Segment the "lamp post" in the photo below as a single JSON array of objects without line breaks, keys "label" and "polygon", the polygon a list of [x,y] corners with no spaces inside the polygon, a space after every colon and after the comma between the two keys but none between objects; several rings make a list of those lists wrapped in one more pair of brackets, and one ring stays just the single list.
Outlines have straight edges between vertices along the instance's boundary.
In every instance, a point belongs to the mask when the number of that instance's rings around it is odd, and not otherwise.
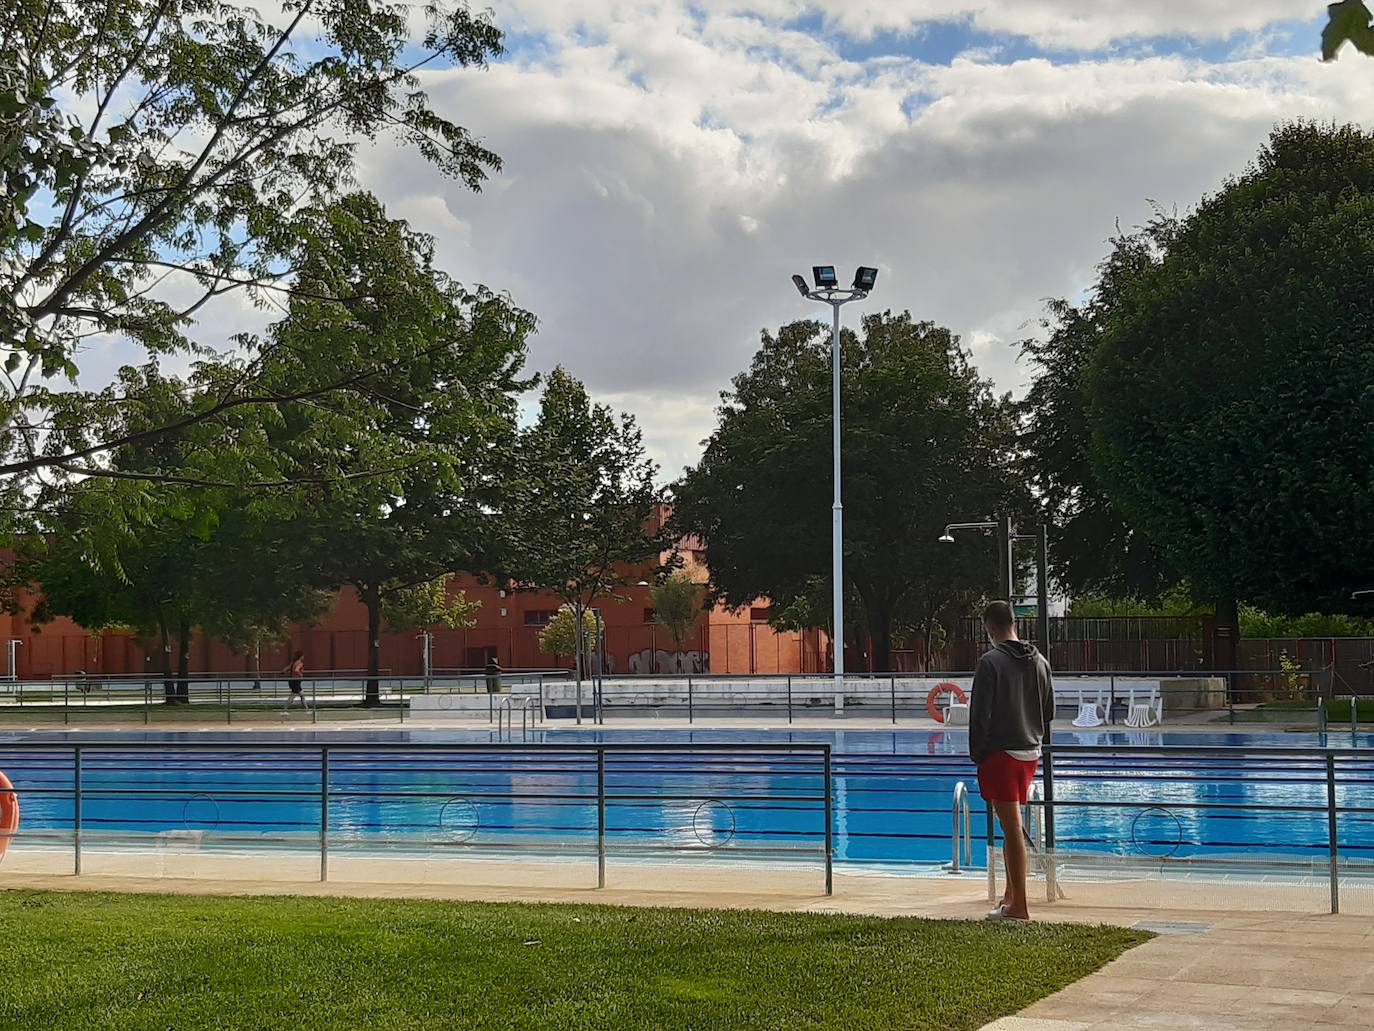
[{"label": "lamp post", "polygon": [[791,279],[803,298],[830,305],[832,310],[832,383],[833,483],[832,523],[832,639],[835,706],[837,710],[843,707],[844,687],[843,557],[842,553],[843,527],[841,480],[841,412],[840,389],[841,361],[841,330],[840,309],[844,304],[866,298],[875,287],[878,269],[863,266],[857,270],[851,288],[840,288],[835,266],[813,266],[812,271],[815,288],[809,287],[803,276],[795,275]]},{"label": "lamp post", "polygon": [[954,544],[953,532],[961,530],[996,530],[998,535],[999,580],[1006,587],[1007,601],[1013,605],[1016,596],[1013,555],[1013,543],[1017,541],[1036,541],[1037,579],[1037,623],[1039,640],[1047,659],[1049,654],[1048,578],[1048,526],[1040,524],[1037,534],[1017,534],[1010,517],[999,520],[948,524],[939,539],[941,543]]}]

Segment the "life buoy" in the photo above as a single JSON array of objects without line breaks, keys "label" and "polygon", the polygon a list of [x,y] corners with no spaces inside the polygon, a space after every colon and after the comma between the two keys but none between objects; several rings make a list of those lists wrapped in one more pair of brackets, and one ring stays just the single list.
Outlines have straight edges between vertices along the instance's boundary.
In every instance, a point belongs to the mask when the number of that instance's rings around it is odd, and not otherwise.
[{"label": "life buoy", "polygon": [[18,797],[10,781],[3,772],[0,772],[0,856],[3,856],[12,836],[19,828],[20,810]]},{"label": "life buoy", "polygon": [[960,704],[967,704],[967,696],[961,687],[951,682],[941,682],[931,689],[927,697],[927,709],[931,718],[941,723],[945,722],[945,716],[938,706],[937,701],[940,695],[947,693],[953,694]]}]

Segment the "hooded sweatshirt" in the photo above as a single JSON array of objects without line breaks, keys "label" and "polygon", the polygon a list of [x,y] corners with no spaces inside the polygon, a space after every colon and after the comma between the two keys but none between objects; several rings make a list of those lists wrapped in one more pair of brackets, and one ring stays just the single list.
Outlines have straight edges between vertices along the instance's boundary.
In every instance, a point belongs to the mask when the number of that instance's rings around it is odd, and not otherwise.
[{"label": "hooded sweatshirt", "polygon": [[1049,663],[1032,645],[1014,639],[1000,642],[980,659],[975,673],[970,704],[970,756],[976,764],[996,751],[1036,751],[1046,738],[1056,711]]}]

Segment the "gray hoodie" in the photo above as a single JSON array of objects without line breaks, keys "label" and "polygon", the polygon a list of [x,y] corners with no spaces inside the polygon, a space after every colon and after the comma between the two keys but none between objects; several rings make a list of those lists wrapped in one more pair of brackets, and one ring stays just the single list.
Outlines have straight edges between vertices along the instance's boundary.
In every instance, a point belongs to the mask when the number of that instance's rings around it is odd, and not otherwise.
[{"label": "gray hoodie", "polygon": [[980,659],[974,678],[970,703],[969,752],[974,762],[979,763],[993,752],[1035,749],[1048,739],[1050,725],[1056,713],[1051,672],[1047,660],[1031,645],[1017,639],[998,643]]}]

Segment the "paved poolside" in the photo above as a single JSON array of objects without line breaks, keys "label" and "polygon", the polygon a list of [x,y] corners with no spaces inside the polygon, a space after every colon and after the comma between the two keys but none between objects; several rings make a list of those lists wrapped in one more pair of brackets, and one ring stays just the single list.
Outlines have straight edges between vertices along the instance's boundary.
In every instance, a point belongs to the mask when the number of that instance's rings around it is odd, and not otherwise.
[{"label": "paved poolside", "polygon": [[[1082,1031],[1087,1028],[1202,1028],[1216,1030],[1369,1027],[1374,1024],[1374,927],[1374,892],[1349,892],[1349,903],[1365,915],[1318,915],[1309,911],[1317,899],[1310,890],[1279,885],[1069,881],[1067,900],[1034,908],[1037,919],[1146,927],[1160,936],[1067,989],[989,1027],[998,1031]],[[594,868],[579,862],[521,862],[519,885],[512,886],[509,864],[493,861],[333,858],[330,882],[319,882],[317,858],[258,856],[251,867],[224,855],[168,851],[157,854],[104,852],[88,854],[85,875],[58,872],[33,852],[9,854],[0,868],[0,888],[205,894],[301,895],[588,903],[857,913],[953,919],[979,919],[987,908],[983,878],[887,876],[836,871],[834,896],[823,895],[817,869],[772,866],[764,879],[757,865],[621,863],[609,866],[607,889],[594,888]],[[46,858],[54,864],[64,858],[54,851]]]}]

